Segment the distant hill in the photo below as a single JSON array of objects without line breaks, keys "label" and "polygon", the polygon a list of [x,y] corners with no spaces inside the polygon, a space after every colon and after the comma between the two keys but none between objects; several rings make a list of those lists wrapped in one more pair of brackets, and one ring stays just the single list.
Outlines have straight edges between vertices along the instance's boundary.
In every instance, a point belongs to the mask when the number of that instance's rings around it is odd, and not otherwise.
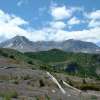
[{"label": "distant hill", "polygon": [[78,40],[74,40],[70,39],[70,40],[65,41],[62,43],[62,47],[64,51],[78,52],[89,53],[99,53],[100,51],[100,47],[99,47],[95,44],[90,42],[86,42]]},{"label": "distant hill", "polygon": [[74,75],[75,73],[80,76],[85,76],[85,74],[88,76],[93,76],[91,77],[97,76],[96,70],[99,69],[100,69],[100,55],[96,54],[92,54],[80,53],[71,53],[65,52],[61,50],[55,49],[54,49],[47,51],[36,52],[32,53],[34,52],[29,52],[25,53],[25,55],[31,58],[33,58],[41,61],[45,63],[46,64],[50,65],[47,69],[54,71],[62,72],[66,72],[66,71],[70,72],[71,71]]},{"label": "distant hill", "polygon": [[81,53],[77,53],[69,52],[71,53],[67,52],[57,49],[52,49],[47,51],[33,52],[29,52],[23,53],[27,56],[35,59],[38,59],[46,63],[53,62],[60,62],[69,60],[74,61],[78,61],[78,63],[84,62],[84,64],[91,60],[91,63],[93,63],[92,60],[96,62],[100,63],[99,60],[100,62],[100,54],[91,54]]},{"label": "distant hill", "polygon": [[91,53],[100,53],[100,47],[99,47],[95,44],[90,42],[86,42],[78,40],[74,40],[72,39],[60,42],[50,41],[43,41],[33,42],[27,39],[26,37],[22,36],[17,36],[4,42],[0,43],[0,47],[3,48],[10,48],[23,52],[32,52],[43,51],[47,51],[51,49],[55,49],[54,48],[62,50],[68,52],[76,52]]}]

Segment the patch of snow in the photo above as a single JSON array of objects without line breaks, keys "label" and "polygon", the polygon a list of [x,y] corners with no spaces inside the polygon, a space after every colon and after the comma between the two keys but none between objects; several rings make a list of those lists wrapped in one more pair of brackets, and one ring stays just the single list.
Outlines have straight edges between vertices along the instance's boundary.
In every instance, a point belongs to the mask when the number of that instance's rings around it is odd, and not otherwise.
[{"label": "patch of snow", "polygon": [[23,45],[20,45],[20,48],[23,49]]},{"label": "patch of snow", "polygon": [[24,48],[22,43],[20,43],[19,46],[22,50]]},{"label": "patch of snow", "polygon": [[7,45],[3,47],[5,48],[8,48],[13,46],[13,43],[11,43]]}]

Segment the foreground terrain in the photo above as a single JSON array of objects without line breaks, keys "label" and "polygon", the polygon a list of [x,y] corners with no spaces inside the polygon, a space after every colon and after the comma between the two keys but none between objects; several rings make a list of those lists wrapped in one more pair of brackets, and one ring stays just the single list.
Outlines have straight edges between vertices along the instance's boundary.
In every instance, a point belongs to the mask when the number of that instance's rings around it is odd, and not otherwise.
[{"label": "foreground terrain", "polygon": [[[100,92],[98,91],[93,91],[81,92],[75,89],[71,88],[66,85],[65,85],[60,81],[62,80],[67,82],[68,75],[64,75],[56,74],[56,78],[63,89],[64,89],[65,93],[63,93],[57,85],[48,74],[44,71],[38,70],[34,70],[27,68],[18,68],[14,67],[16,68],[8,68],[4,69],[0,68],[0,90],[3,90],[1,91],[0,92],[0,96],[2,99],[3,100],[3,98],[7,100],[9,99],[14,100],[100,100]],[[100,84],[100,81],[98,81],[99,82]]]},{"label": "foreground terrain", "polygon": [[[15,50],[9,49],[0,49],[0,100],[100,100],[100,81],[99,77],[100,71],[99,55],[95,54],[96,55],[88,54],[82,54],[80,53],[76,54],[70,53],[66,53],[62,51],[56,49],[44,52],[32,53],[21,53]],[[93,70],[91,69],[94,68]]]}]

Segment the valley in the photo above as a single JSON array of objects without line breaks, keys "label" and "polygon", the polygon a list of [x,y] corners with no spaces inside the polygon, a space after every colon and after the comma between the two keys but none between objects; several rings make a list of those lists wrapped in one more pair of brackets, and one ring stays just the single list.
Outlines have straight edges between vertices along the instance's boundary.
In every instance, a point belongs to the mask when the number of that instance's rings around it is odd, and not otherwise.
[{"label": "valley", "polygon": [[0,50],[0,91],[0,99],[3,100],[53,100],[64,100],[68,99],[69,100],[99,100],[100,98],[100,83],[99,68],[100,63],[99,61],[100,55],[98,54],[94,54],[74,53],[70,53],[62,51],[63,50],[53,49],[48,51],[34,52],[27,52],[23,53],[12,49],[2,48]]}]

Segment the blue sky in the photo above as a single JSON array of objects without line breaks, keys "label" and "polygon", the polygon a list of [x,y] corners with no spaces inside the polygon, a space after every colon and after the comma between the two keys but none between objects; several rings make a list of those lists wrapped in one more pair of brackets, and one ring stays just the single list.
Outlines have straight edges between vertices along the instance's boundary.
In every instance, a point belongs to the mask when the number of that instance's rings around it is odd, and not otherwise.
[{"label": "blue sky", "polygon": [[69,39],[75,39],[92,42],[96,43],[100,42],[100,0],[1,0],[0,3],[0,41],[6,40],[7,38],[11,38],[17,35],[21,35],[25,36],[31,40],[34,41],[46,41],[50,40],[57,41],[61,41]]}]

